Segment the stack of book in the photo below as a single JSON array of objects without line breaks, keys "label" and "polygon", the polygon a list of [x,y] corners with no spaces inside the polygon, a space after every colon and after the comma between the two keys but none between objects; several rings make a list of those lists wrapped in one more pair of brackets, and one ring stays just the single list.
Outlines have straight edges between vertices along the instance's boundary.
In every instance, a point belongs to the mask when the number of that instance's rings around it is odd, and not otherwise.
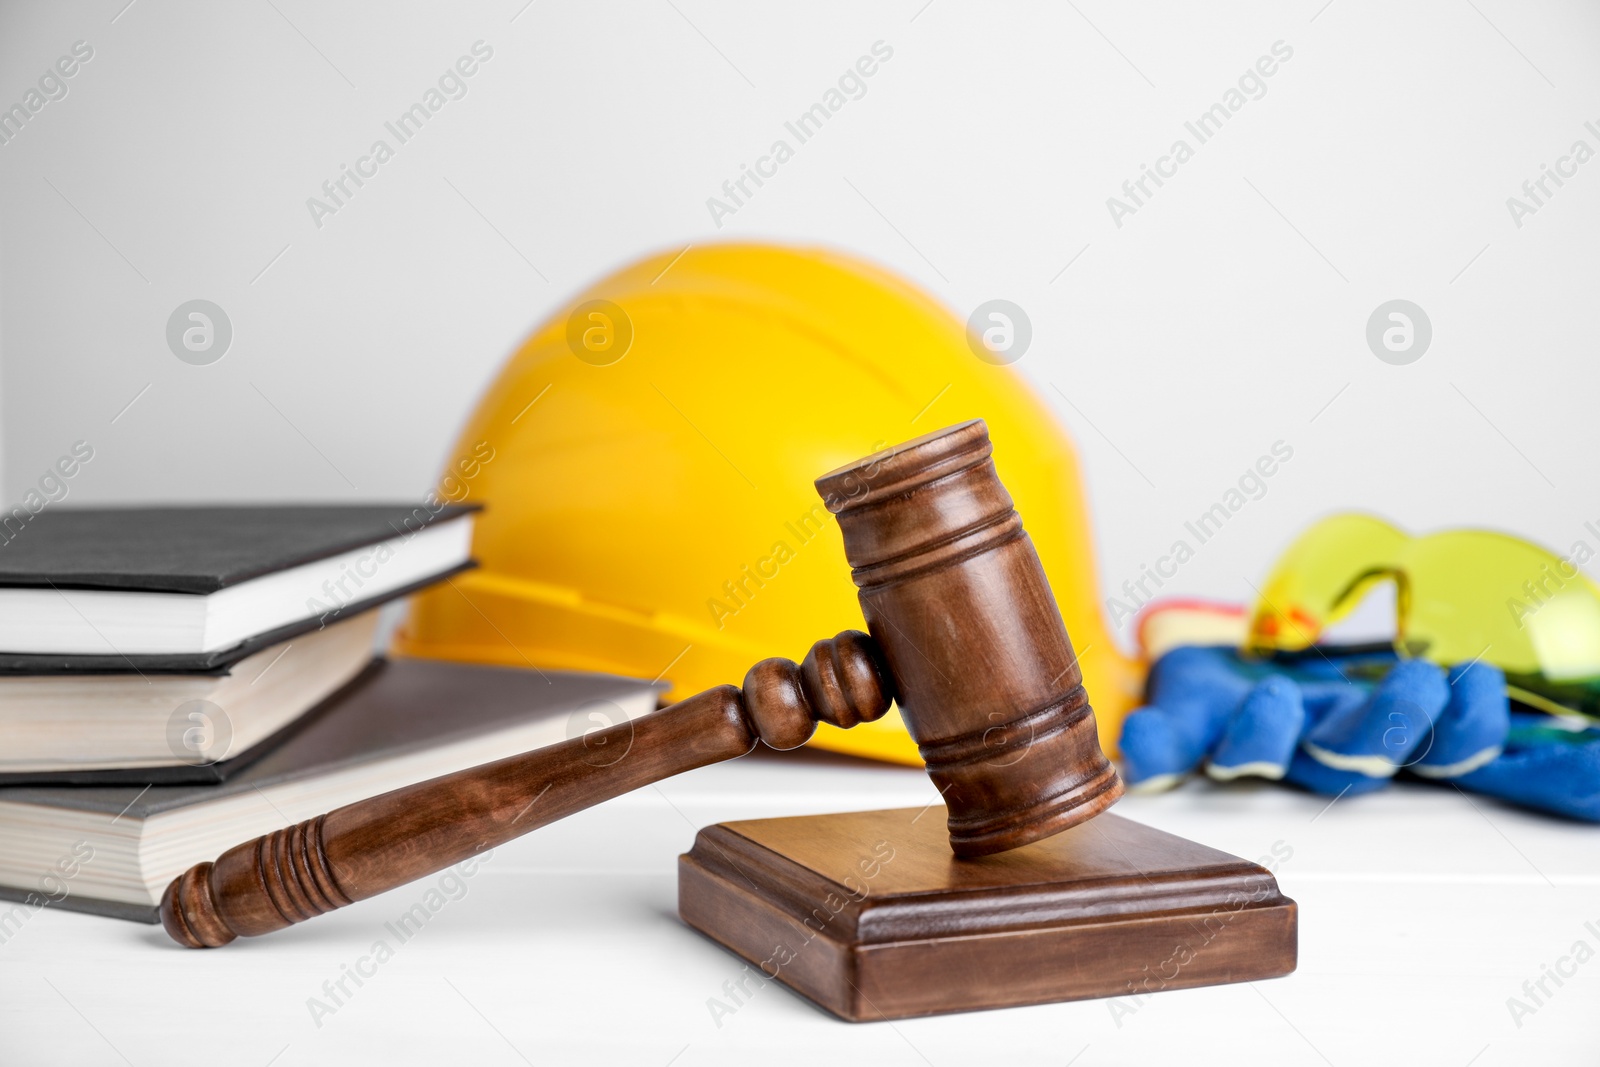
[{"label": "stack of book", "polygon": [[[0,546],[0,898],[154,922],[161,891],[181,871],[244,840],[359,799],[566,738],[571,731],[652,711],[658,687],[631,679],[414,660],[387,662],[377,654],[380,606],[471,567],[472,508],[365,505],[58,510],[42,512]],[[26,911],[0,907],[0,943],[14,932]]]}]

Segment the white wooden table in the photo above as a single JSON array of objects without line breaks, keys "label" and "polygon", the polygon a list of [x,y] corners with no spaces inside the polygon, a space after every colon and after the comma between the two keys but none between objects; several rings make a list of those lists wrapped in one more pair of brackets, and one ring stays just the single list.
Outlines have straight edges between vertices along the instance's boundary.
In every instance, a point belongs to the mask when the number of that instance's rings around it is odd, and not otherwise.
[{"label": "white wooden table", "polygon": [[[896,1065],[1190,1063],[1524,1065],[1600,1063],[1600,958],[1562,966],[1575,973],[1535,1006],[1523,989],[1583,943],[1600,953],[1600,830],[1532,816],[1443,788],[1414,786],[1336,803],[1276,787],[1220,788],[1197,782],[1164,797],[1124,799],[1116,811],[1251,859],[1285,846],[1294,852],[1277,876],[1301,908],[1300,970],[1285,980],[1157,994],[1143,1002],[1093,1001],[877,1024],[842,1024],[773,982],[718,1019],[707,1006],[743,965],[677,921],[674,864],[699,826],[728,819],[926,804],[935,794],[922,773],[807,753],[748,757],[621,798],[497,850],[472,879],[447,886],[425,927],[402,943],[387,926],[425,898],[434,878],[282,933],[207,953],[177,950],[159,929],[53,910],[37,914],[0,949],[0,1065],[164,1064],[525,1063]],[[1514,1020],[1508,997],[1535,1007]],[[380,963],[373,951],[381,939],[393,949]],[[357,987],[347,968],[368,972]]]}]

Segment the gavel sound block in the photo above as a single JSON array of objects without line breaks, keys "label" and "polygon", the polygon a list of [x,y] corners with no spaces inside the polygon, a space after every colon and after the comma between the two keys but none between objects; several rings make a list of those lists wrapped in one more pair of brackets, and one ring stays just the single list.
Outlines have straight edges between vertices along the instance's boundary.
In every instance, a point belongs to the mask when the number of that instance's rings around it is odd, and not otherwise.
[{"label": "gavel sound block", "polygon": [[976,420],[932,434],[826,474],[816,486],[840,524],[866,621],[894,681],[897,703],[948,811],[947,844],[938,807],[729,823],[706,828],[680,862],[679,911],[686,922],[748,961],[752,981],[779,980],[845,1020],[865,1021],[1279,977],[1295,969],[1298,911],[1264,867],[1114,816],[1092,819],[1121,795],[1121,784],[1099,747],[1076,658],[1037,556],[995,471],[986,427]]},{"label": "gavel sound block", "polygon": [[[745,754],[758,742],[784,750],[804,743],[821,720],[844,728],[879,717],[896,699],[947,810],[943,834],[915,811],[730,824],[705,829],[680,865],[680,911],[687,922],[844,1018],[875,1018],[1128,992],[1125,981],[1168,935],[1202,931],[1221,894],[1247,901],[1222,926],[1228,935],[1194,943],[1171,987],[1272,976],[1293,969],[1295,913],[1266,870],[1116,818],[1087,823],[1121,795],[1121,782],[1100,748],[1076,659],[1039,561],[995,472],[986,427],[975,420],[932,434],[822,477],[817,486],[839,521],[871,635],[850,631],[816,645],[801,664],[771,658],[752,668],[741,687],[721,686],[607,731],[396,790],[242,844],[174,879],[160,903],[163,926],[178,943],[201,948],[272,932],[407,883],[599,802],[684,771]],[[930,958],[958,970],[928,972]]]}]

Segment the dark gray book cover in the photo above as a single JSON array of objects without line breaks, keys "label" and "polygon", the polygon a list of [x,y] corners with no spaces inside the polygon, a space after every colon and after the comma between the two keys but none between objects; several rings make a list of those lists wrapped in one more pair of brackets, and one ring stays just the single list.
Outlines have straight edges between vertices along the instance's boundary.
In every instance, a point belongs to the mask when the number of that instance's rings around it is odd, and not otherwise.
[{"label": "dark gray book cover", "polygon": [[0,546],[0,587],[49,587],[121,591],[208,594],[253,578],[378,543],[472,512],[476,507],[449,505],[434,513],[422,504],[395,503],[354,505],[275,505],[53,509],[42,512]]},{"label": "dark gray book cover", "polygon": [[[287,505],[65,509],[43,511],[18,532],[0,539],[0,588],[46,588],[205,595],[255,578],[417,532],[429,526],[459,519],[480,509],[477,505],[449,505],[434,511],[422,504],[395,503],[359,505]],[[445,572],[375,597],[352,601],[325,615],[274,628],[229,649],[189,654],[139,654],[135,655],[0,653],[0,676],[75,673],[219,673],[256,651],[410,593],[475,565],[469,561]]]}]

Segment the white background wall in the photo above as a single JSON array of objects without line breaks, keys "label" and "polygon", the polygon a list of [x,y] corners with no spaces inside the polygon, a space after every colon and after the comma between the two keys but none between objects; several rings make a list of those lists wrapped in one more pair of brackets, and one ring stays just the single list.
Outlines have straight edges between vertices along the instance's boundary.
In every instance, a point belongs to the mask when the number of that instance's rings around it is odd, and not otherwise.
[{"label": "white background wall", "polygon": [[[962,315],[994,296],[1019,303],[1033,320],[1034,345],[1017,366],[1039,385],[1081,446],[1107,588],[1134,576],[1280,438],[1295,456],[1168,589],[1241,598],[1282,544],[1314,516],[1348,506],[1373,509],[1411,527],[1497,525],[1567,550],[1600,515],[1593,324],[1600,161],[1588,163],[1518,228],[1505,201],[1581,138],[1600,151],[1600,12],[1591,3],[1472,0],[1198,4],[970,4],[949,0],[761,6],[703,1],[450,3],[10,3],[0,7],[0,106],[14,103],[80,39],[95,54],[0,153],[0,340],[4,499],[14,503],[76,439],[91,441],[96,457],[71,483],[71,503],[413,497],[423,492],[486,380],[524,333],[589,281],[647,252],[732,237],[832,244],[881,261],[915,279]],[[748,205],[717,229],[705,202],[880,39],[894,58]],[[337,215],[315,227],[305,203],[480,38],[494,57]],[[1139,212],[1115,226],[1105,200],[1155,159],[1279,40],[1294,56]],[[168,315],[193,297],[217,302],[234,324],[231,350],[210,367],[181,363],[164,341]],[[1364,340],[1368,315],[1394,297],[1419,303],[1434,325],[1430,350],[1410,366],[1380,363]]]}]

